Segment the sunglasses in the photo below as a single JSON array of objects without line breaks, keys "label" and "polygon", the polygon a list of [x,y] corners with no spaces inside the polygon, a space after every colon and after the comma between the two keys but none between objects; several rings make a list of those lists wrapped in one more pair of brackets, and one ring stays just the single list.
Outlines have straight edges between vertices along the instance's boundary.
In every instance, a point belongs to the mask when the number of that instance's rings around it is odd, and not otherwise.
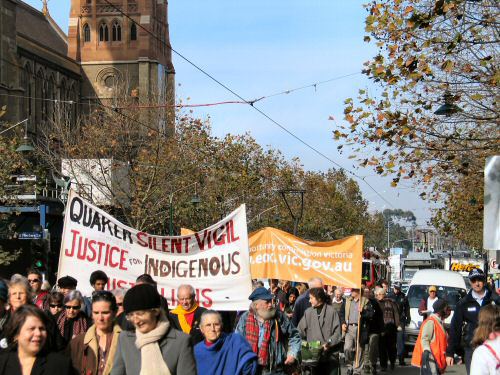
[{"label": "sunglasses", "polygon": [[118,308],[119,307],[123,306],[123,303],[121,302],[119,303],[117,303]]},{"label": "sunglasses", "polygon": [[61,308],[64,307],[60,304],[49,304],[50,308]]},{"label": "sunglasses", "polygon": [[64,308],[68,310],[80,310],[81,308],[81,306],[73,306],[65,305]]},{"label": "sunglasses", "polygon": [[29,283],[39,283],[40,281],[40,279],[28,279]]}]

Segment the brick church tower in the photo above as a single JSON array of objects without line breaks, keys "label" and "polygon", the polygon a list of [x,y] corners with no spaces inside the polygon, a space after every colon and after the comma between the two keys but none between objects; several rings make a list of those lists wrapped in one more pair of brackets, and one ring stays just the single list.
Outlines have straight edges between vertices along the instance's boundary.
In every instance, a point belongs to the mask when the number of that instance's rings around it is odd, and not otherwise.
[{"label": "brick church tower", "polygon": [[[81,64],[83,79],[81,100],[91,102],[96,100],[109,103],[119,96],[127,95],[137,98],[139,103],[175,103],[175,75],[170,47],[167,0],[110,0],[114,6],[104,0],[71,0],[71,5],[68,36],[68,55]],[[167,132],[172,131],[174,111],[172,107],[164,111],[167,116]],[[143,27],[165,42],[164,43],[145,31]],[[131,18],[131,20],[114,7],[115,6]]]}]

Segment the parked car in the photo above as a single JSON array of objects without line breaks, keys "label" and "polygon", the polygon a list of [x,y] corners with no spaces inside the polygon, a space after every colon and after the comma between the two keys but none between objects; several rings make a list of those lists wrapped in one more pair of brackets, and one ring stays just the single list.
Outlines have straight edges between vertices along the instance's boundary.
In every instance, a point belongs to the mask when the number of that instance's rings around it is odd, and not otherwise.
[{"label": "parked car", "polygon": [[453,271],[429,269],[430,270],[421,270],[415,273],[410,283],[407,295],[409,301],[411,320],[406,329],[406,336],[405,343],[411,352],[418,335],[420,327],[423,321],[423,317],[419,315],[418,310],[421,301],[428,296],[428,290],[429,286],[433,285],[437,287],[437,294],[438,298],[447,300],[452,310],[451,315],[446,319],[445,324],[446,328],[450,324],[456,304],[462,297],[466,295],[467,290],[465,282],[462,276],[458,273]]}]

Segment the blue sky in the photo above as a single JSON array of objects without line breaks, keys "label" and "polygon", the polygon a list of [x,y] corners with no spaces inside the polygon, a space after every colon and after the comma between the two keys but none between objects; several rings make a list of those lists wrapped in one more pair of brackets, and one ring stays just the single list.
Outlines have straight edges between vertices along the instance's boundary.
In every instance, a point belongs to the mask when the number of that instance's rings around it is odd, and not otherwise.
[{"label": "blue sky", "polygon": [[[170,37],[173,48],[248,100],[361,71],[363,62],[374,55],[375,47],[363,42],[365,9],[361,6],[367,0],[285,0],[255,0],[251,1],[219,0],[215,1],[189,0],[171,0],[169,4]],[[274,97],[258,102],[256,106],[296,135],[344,167],[365,178],[395,208],[410,209],[416,214],[419,224],[423,225],[430,216],[429,205],[418,198],[419,193],[410,186],[390,187],[390,179],[381,177],[369,169],[356,169],[353,161],[347,158],[348,154],[339,154],[332,133],[336,123],[327,119],[332,115],[339,125],[343,120],[343,103],[346,98],[355,96],[359,88],[374,90],[370,82],[361,74],[352,76],[291,93]],[[333,165],[293,138],[247,105],[236,104],[194,109],[193,115],[203,118],[210,117],[214,133],[221,136],[227,133],[250,132],[260,144],[281,150],[287,158],[299,157],[307,170],[326,170]],[[234,96],[174,54],[178,99],[194,104],[238,100]],[[70,0],[49,0],[50,15],[67,31]],[[367,200],[371,202],[371,209],[383,210],[388,205],[365,184],[358,180]],[[27,0],[28,4],[41,9],[41,0]]]}]

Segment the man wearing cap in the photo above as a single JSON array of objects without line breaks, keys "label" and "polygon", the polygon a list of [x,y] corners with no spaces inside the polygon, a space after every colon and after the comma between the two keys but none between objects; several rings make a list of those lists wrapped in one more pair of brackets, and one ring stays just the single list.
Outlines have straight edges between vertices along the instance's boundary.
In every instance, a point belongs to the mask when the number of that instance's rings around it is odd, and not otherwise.
[{"label": "man wearing cap", "polygon": [[76,290],[77,284],[78,283],[76,279],[70,276],[65,276],[58,279],[57,284],[59,290],[65,297],[71,290]]},{"label": "man wearing cap", "polygon": [[423,316],[424,321],[433,311],[433,304],[438,300],[437,293],[437,287],[433,285],[429,287],[428,292],[428,296],[423,298],[420,303],[418,310],[419,315]]},{"label": "man wearing cap", "polygon": [[401,289],[403,285],[399,282],[395,282],[393,285],[393,291],[388,294],[388,298],[392,299],[396,303],[398,307],[400,318],[400,327],[397,333],[397,353],[400,366],[407,366],[404,360],[405,356],[405,329],[406,325],[410,323],[411,318],[410,313],[410,308],[408,299]]},{"label": "man wearing cap", "polygon": [[471,286],[470,292],[457,303],[450,326],[449,337],[449,344],[446,353],[446,358],[447,364],[451,366],[453,363],[454,356],[463,345],[464,352],[464,361],[466,365],[467,374],[470,374],[470,367],[473,350],[470,345],[475,330],[478,324],[478,315],[481,308],[490,304],[500,304],[500,299],[498,295],[486,287],[486,275],[480,268],[471,270],[468,276]]},{"label": "man wearing cap", "polygon": [[282,312],[272,306],[273,296],[266,288],[260,287],[255,289],[249,297],[252,302],[250,309],[241,316],[236,328],[236,332],[246,338],[258,358],[258,369],[257,374],[285,374],[286,366],[292,365],[297,361],[301,348],[301,340],[300,333]]}]

